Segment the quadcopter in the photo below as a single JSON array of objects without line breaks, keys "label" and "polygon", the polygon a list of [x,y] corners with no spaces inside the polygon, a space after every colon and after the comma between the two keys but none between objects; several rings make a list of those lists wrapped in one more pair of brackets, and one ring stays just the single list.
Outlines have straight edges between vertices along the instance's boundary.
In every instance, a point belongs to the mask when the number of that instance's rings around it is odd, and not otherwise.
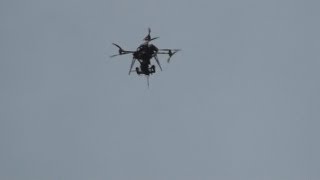
[{"label": "quadcopter", "polygon": [[[152,41],[159,38],[160,37],[157,37],[151,38],[151,30],[149,27],[147,36],[143,39],[145,41],[135,50],[137,51],[131,51],[125,50],[117,44],[113,43],[112,44],[118,48],[118,54],[116,54],[109,57],[111,58],[122,55],[132,54],[132,59],[129,71],[129,76],[131,72],[135,72],[139,75],[143,74],[147,76],[147,79],[149,79],[149,76],[156,72],[156,68],[154,64],[151,64],[151,59],[155,58],[154,59],[162,72],[162,68],[159,60],[157,55],[160,54],[165,54],[169,56],[167,60],[168,64],[170,61],[171,57],[175,54],[181,50],[179,49],[159,49],[154,45],[150,43]],[[136,61],[140,62],[140,67],[136,67],[135,70],[132,70]],[[149,80],[148,81],[148,86],[149,84]]]}]

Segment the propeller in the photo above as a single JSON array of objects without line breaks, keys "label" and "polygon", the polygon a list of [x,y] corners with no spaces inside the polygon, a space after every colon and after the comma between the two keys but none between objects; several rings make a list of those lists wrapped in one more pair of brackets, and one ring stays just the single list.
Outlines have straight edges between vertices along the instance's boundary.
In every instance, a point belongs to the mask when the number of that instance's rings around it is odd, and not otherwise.
[{"label": "propeller", "polygon": [[151,31],[150,26],[148,29],[148,35],[143,39],[146,41],[150,41],[151,37],[150,35]]},{"label": "propeller", "polygon": [[172,52],[171,49],[168,53],[169,57],[167,60],[168,64],[169,63],[172,56],[180,50]]},{"label": "propeller", "polygon": [[149,42],[159,38],[160,37],[157,37],[151,38],[151,34],[150,36],[151,32],[151,28],[149,26],[148,31],[148,35],[143,39],[148,42]]},{"label": "propeller", "polygon": [[119,55],[120,55],[125,51],[118,45],[114,43],[111,43],[115,46],[118,47],[119,51],[118,49]]},{"label": "propeller", "polygon": [[111,43],[115,46],[118,47],[119,51],[118,49],[118,54],[112,55],[109,57],[112,58],[116,56],[123,55],[127,54],[134,53],[133,51],[128,51],[124,50],[118,45],[114,43]]},{"label": "propeller", "polygon": [[117,57],[115,56],[130,54],[128,53],[121,53],[123,54],[119,54],[111,55],[110,58]]},{"label": "propeller", "polygon": [[159,38],[160,37],[155,37],[153,38],[152,38],[148,41],[152,41]]}]

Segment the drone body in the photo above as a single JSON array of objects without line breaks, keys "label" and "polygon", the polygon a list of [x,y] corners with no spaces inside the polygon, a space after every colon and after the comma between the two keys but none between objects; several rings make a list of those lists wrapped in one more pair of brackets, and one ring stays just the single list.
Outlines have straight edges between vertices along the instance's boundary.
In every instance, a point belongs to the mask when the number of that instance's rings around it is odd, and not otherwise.
[{"label": "drone body", "polygon": [[[128,51],[123,49],[118,45],[114,43],[112,44],[115,46],[119,48],[118,54],[117,54],[110,56],[111,58],[117,56],[121,55],[132,54],[133,55],[131,65],[129,71],[129,76],[131,72],[136,72],[138,75],[143,74],[147,76],[148,76],[156,72],[155,65],[151,64],[151,59],[154,58],[160,69],[161,70],[163,69],[162,68],[157,55],[160,54],[167,54],[169,57],[167,61],[168,63],[170,60],[171,56],[181,50],[179,49],[159,49],[154,45],[149,42],[156,39],[160,37],[151,38],[150,33],[151,33],[151,29],[149,27],[148,32],[148,34],[144,39],[145,42],[138,47],[136,51]],[[132,70],[132,69],[136,60],[140,63],[140,66],[135,68],[135,70]]]}]

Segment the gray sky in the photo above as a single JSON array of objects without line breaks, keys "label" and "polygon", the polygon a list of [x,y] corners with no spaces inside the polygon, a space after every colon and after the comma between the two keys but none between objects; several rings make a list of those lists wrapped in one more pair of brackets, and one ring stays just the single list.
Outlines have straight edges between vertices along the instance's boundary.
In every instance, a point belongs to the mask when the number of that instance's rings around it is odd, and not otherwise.
[{"label": "gray sky", "polygon": [[[16,1],[2,0],[0,6],[0,179],[23,180],[88,180],[162,179],[173,180],[179,179],[192,180],[200,179],[243,180],[283,180],[320,179],[320,154],[319,132],[320,106],[319,61],[320,23],[319,1],[305,0],[270,0],[266,1],[252,0],[183,1],[127,0],[58,0],[54,1],[42,0]],[[152,35],[161,37],[153,43],[160,48],[180,48],[184,50],[173,57],[169,65],[165,63],[166,57],[161,57],[164,71],[157,73],[150,78],[150,89],[147,88],[145,77],[127,76],[131,56],[124,56],[108,59],[118,50],[110,44],[115,41],[128,49],[135,49],[146,34],[148,26],[152,28]]]}]

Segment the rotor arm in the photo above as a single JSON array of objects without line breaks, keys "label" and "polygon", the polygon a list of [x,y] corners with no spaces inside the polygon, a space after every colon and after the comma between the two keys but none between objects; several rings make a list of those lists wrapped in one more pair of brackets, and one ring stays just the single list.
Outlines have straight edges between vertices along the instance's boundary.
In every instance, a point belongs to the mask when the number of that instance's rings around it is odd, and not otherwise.
[{"label": "rotor arm", "polygon": [[169,63],[172,56],[176,53],[182,50],[180,49],[158,49],[160,50],[156,53],[159,54],[168,54],[169,55],[169,59],[168,57],[167,61]]}]

